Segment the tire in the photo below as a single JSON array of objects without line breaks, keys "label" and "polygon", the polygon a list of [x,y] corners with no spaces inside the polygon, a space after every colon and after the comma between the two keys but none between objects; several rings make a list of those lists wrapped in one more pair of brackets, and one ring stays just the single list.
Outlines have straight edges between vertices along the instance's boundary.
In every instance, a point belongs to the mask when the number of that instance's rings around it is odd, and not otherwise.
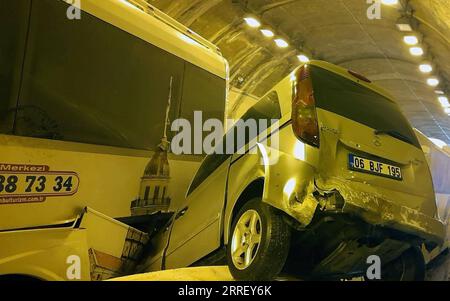
[{"label": "tire", "polygon": [[420,248],[416,247],[413,247],[404,252],[401,256],[393,261],[382,267],[381,274],[381,281],[400,281],[404,282],[411,281],[425,281],[426,266],[424,258]]},{"label": "tire", "polygon": [[273,208],[266,204],[262,203],[260,199],[256,198],[246,203],[233,220],[232,226],[230,232],[230,238],[227,247],[227,259],[229,268],[232,275],[236,280],[256,281],[273,280],[281,271],[286,261],[289,252],[291,229],[283,220],[280,214]]}]

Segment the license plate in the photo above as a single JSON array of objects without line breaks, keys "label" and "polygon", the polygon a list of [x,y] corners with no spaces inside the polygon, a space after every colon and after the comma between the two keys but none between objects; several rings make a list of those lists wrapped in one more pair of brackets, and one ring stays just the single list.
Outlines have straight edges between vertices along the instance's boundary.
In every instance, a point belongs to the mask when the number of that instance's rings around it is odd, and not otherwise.
[{"label": "license plate", "polygon": [[350,153],[349,158],[349,169],[360,172],[371,174],[389,178],[401,181],[403,180],[401,168],[397,166],[381,162],[360,157],[357,156]]}]

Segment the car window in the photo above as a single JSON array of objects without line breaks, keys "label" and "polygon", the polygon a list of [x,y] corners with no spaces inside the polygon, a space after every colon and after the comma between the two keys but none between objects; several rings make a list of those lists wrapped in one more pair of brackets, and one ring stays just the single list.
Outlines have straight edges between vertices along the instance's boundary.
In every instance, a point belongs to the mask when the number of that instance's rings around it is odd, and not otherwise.
[{"label": "car window", "polygon": [[[230,152],[236,152],[238,147],[236,135],[237,133],[236,126],[233,126],[222,139],[221,143],[217,145],[217,149],[224,149],[224,144],[228,150],[231,146],[233,150],[227,153],[229,154],[223,154],[215,153],[207,156],[201,165],[194,178],[188,191],[188,195],[192,193],[201,183],[229,158],[231,157]],[[273,119],[279,120],[281,117],[281,112],[278,95],[274,90],[258,102],[245,113],[241,119],[245,121],[252,119],[257,121],[262,120],[266,120],[269,127]],[[246,131],[245,143],[247,143],[257,136],[250,135],[249,131]],[[267,129],[267,127],[258,127],[257,135]],[[231,132],[234,132],[234,140],[227,139]],[[227,145],[227,141],[233,141],[233,146]]]},{"label": "car window", "polygon": [[272,91],[259,101],[253,106],[243,115],[241,119],[246,120],[252,119],[257,120],[267,120],[270,125],[270,120],[277,119],[281,119],[281,110],[278,95],[276,91]]},{"label": "car window", "polygon": [[399,139],[420,148],[420,145],[410,124],[401,111],[398,105],[380,94],[344,77],[322,68],[315,66],[311,66],[311,74],[313,81],[314,91],[317,107],[332,112],[370,127],[376,130],[385,131],[393,131],[398,133]]},{"label": "car window", "polygon": [[[253,132],[248,128],[245,129],[245,144],[249,143],[250,141],[270,127],[273,121],[281,119],[281,110],[278,95],[276,91],[272,91],[263,98],[248,110],[241,118],[242,121],[247,122],[251,120],[255,120],[257,125],[257,131]],[[242,145],[238,145],[237,140],[238,131],[237,130],[237,123],[229,131],[227,134],[228,136],[233,130],[234,134],[234,142],[233,146],[235,152],[242,147]],[[261,120],[264,123],[260,123]]]}]

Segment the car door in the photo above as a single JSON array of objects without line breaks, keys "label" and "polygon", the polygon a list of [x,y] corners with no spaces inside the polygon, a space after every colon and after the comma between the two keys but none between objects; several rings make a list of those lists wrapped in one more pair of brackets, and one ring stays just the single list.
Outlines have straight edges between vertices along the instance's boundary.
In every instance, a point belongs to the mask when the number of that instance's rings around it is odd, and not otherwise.
[{"label": "car door", "polygon": [[180,207],[176,214],[170,237],[169,245],[166,252],[165,267],[167,269],[185,267],[190,265],[220,247],[221,235],[222,216],[225,198],[225,194],[227,179],[231,156],[222,154],[214,154],[206,157],[199,169],[191,184],[184,203]]}]

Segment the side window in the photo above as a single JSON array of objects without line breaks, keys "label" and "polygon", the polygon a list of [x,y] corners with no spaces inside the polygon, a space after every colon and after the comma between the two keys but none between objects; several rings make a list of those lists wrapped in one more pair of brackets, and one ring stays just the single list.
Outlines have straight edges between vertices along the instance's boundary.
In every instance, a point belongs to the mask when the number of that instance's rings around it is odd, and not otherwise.
[{"label": "side window", "polygon": [[[277,120],[281,119],[281,112],[278,95],[274,90],[247,111],[241,119],[244,121],[248,121],[249,119],[253,119],[257,122],[260,120],[266,120],[269,127],[273,119]],[[231,156],[230,154],[213,154],[207,156],[201,165],[194,178],[188,192],[188,196],[191,193],[211,174]],[[236,128],[232,127],[224,137],[221,144],[218,147],[223,150],[223,146],[227,141],[227,135],[232,131],[234,131],[234,151],[236,151],[236,147],[238,144],[236,138]],[[246,132],[245,142],[247,143],[255,137]],[[267,127],[260,128],[258,125],[258,135],[263,131],[267,129]]]},{"label": "side window", "polygon": [[[281,110],[278,95],[276,91],[272,91],[263,98],[248,110],[241,118],[244,121],[255,120],[257,125],[257,131],[256,135],[247,129],[246,128],[246,132],[245,143],[247,143],[263,132],[269,127],[271,126],[273,120],[277,120],[281,119]],[[260,123],[261,120],[264,123]],[[231,130],[235,130],[233,127]]]},{"label": "side window", "polygon": [[17,110],[16,131],[17,135],[147,150],[152,150],[159,142],[163,133],[165,114],[168,99],[170,76],[174,77],[172,100],[171,120],[176,118],[180,99],[185,61],[87,13],[83,13],[81,20],[71,21],[66,18],[67,5],[64,1],[40,0],[33,3],[22,91]]},{"label": "side window", "polygon": [[187,62],[184,76],[183,89],[181,106],[180,110],[181,118],[185,118],[193,121],[194,111],[202,111],[204,119],[216,118],[222,121],[224,118],[225,102],[226,84],[226,80],[219,77]]},{"label": "side window", "polygon": [[[180,109],[180,118],[187,119],[191,126],[191,136],[192,146],[191,153],[194,154],[194,144],[196,140],[194,138],[194,122],[201,126],[207,119],[219,119],[222,124],[224,120],[226,95],[226,80],[210,73],[209,72],[189,63],[186,63],[181,104]],[[194,120],[195,112],[201,112],[202,120]],[[202,141],[210,133],[206,132],[202,132]],[[198,141],[200,137],[195,137]]]},{"label": "side window", "polygon": [[267,120],[269,124],[272,119],[281,119],[281,110],[278,95],[276,91],[272,91],[259,101],[244,114],[242,118],[244,120],[252,119],[259,120]]},{"label": "side window", "polygon": [[29,21],[29,15],[31,7],[31,0],[0,1],[0,37],[0,69],[0,133],[5,134],[12,134],[13,130],[13,124],[15,116],[18,97],[21,74],[25,49],[26,37]]}]

